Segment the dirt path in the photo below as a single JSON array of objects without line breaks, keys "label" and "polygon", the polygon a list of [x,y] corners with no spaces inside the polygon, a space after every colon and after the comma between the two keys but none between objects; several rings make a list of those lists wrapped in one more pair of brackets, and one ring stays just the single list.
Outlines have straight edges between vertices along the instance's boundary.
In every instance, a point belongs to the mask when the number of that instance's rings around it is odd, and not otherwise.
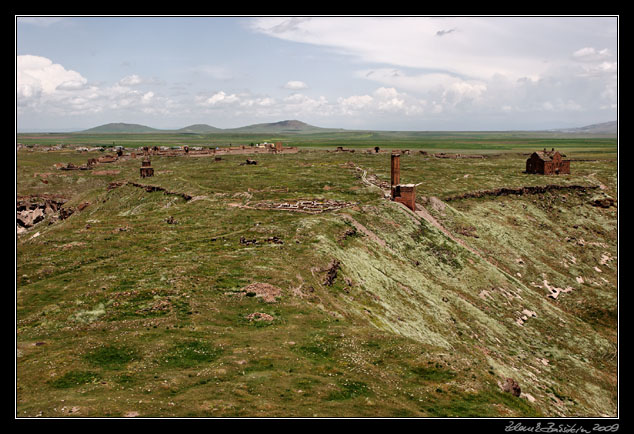
[{"label": "dirt path", "polygon": [[373,232],[361,224],[348,214],[342,213],[341,216],[355,226],[356,229],[366,235],[370,239],[385,248],[391,251],[391,250],[386,244],[384,240],[379,237]]}]

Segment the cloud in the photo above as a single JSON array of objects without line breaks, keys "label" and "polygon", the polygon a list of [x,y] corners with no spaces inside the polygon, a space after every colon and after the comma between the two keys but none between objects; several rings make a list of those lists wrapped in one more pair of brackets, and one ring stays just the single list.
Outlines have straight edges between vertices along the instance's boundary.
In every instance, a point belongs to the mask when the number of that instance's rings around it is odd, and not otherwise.
[{"label": "cloud", "polygon": [[71,90],[83,88],[88,81],[77,72],[65,69],[61,64],[55,64],[49,59],[43,57],[30,55],[21,55],[17,57],[17,72],[18,98],[23,97],[30,97],[41,94],[51,94],[58,90]]},{"label": "cloud", "polygon": [[295,17],[285,20],[278,24],[270,28],[270,31],[277,33],[282,33],[297,30],[299,25],[305,22],[310,21],[311,18],[304,17],[304,18]]},{"label": "cloud", "polygon": [[119,85],[124,86],[134,86],[142,83],[142,80],[138,75],[134,74],[133,75],[127,76],[123,78],[119,81]]},{"label": "cloud", "polygon": [[91,84],[80,73],[66,68],[45,57],[29,55],[19,55],[16,60],[16,75],[17,81],[16,94],[18,113],[23,114],[27,112],[60,116],[81,115],[107,112],[111,110],[123,110],[130,113],[137,111],[148,113],[167,113],[175,107],[175,102],[150,90],[142,92],[131,87],[146,82],[136,75],[127,76],[111,86],[99,86]]},{"label": "cloud", "polygon": [[[337,98],[339,112],[351,116],[371,113],[432,114],[479,117],[489,114],[498,118],[519,113],[531,113],[536,120],[541,112],[568,114],[569,118],[583,112],[589,117],[597,107],[616,107],[617,63],[615,53],[617,48],[616,19],[609,17],[316,17],[306,20],[291,19],[283,17],[259,17],[249,21],[252,31],[277,39],[303,44],[309,44],[326,53],[334,53],[357,67],[356,78],[377,83],[386,89],[395,89],[397,96],[379,95],[375,92],[365,95],[344,95]],[[580,48],[579,41],[589,42]]]},{"label": "cloud", "polygon": [[436,32],[436,36],[441,37],[447,34],[449,34],[457,30],[454,28],[447,30],[440,30]]},{"label": "cloud", "polygon": [[[539,76],[547,66],[543,63],[544,55],[552,45],[553,32],[549,30],[545,36],[531,38],[531,46],[527,47],[525,33],[539,31],[546,21],[505,18],[491,19],[475,17],[316,17],[306,20],[295,20],[291,23],[287,17],[259,17],[251,20],[251,30],[279,39],[318,46],[363,62],[409,68],[427,69],[470,78],[485,79],[497,74],[503,74],[513,78],[530,75]],[[439,37],[451,33],[452,38]]]},{"label": "cloud", "polygon": [[308,87],[305,82],[299,81],[288,81],[283,87],[286,89],[294,90],[298,90],[305,89]]},{"label": "cloud", "polygon": [[214,94],[208,98],[204,98],[199,101],[202,106],[207,106],[209,107],[223,105],[229,105],[235,103],[239,101],[239,97],[235,94],[228,94],[223,91],[219,91]]},{"label": "cloud", "polygon": [[371,106],[374,101],[373,97],[369,95],[354,95],[347,97],[340,97],[337,101],[343,113],[350,114],[354,113],[367,108]]},{"label": "cloud", "polygon": [[612,57],[610,51],[606,48],[601,50],[597,50],[592,47],[585,47],[575,51],[572,56],[574,60],[585,62],[595,62],[604,60]]}]

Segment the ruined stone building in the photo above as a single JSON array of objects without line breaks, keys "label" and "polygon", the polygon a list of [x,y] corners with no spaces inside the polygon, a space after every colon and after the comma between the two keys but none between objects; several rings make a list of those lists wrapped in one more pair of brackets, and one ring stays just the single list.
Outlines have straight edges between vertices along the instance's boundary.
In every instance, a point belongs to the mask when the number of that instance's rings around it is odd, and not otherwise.
[{"label": "ruined stone building", "polygon": [[415,198],[415,184],[400,184],[400,154],[393,154],[391,156],[391,199],[395,201],[403,204],[413,211],[416,211]]},{"label": "ruined stone building", "polygon": [[570,174],[570,160],[564,160],[561,154],[553,148],[548,152],[544,147],[543,151],[534,152],[526,161],[526,173],[533,174],[543,174],[547,175],[560,174]]},{"label": "ruined stone building", "polygon": [[142,160],[142,165],[140,169],[140,176],[143,178],[148,177],[152,177],[154,173],[154,169],[151,167],[151,163],[149,159],[150,158],[146,158]]}]

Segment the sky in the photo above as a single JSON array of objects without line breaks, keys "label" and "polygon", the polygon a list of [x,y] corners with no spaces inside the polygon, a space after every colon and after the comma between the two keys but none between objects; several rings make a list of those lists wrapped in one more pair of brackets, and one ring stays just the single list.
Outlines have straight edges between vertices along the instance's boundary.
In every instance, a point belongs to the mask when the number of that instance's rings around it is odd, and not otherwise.
[{"label": "sky", "polygon": [[373,130],[457,131],[508,130],[532,130],[577,127],[618,119],[618,18],[614,16],[458,16],[399,16],[285,16],[191,17],[165,16],[15,16],[16,73],[16,131],[75,131],[113,122],[135,123],[161,129],[175,129],[198,123],[221,128],[234,128],[251,124],[296,119],[320,127]]}]

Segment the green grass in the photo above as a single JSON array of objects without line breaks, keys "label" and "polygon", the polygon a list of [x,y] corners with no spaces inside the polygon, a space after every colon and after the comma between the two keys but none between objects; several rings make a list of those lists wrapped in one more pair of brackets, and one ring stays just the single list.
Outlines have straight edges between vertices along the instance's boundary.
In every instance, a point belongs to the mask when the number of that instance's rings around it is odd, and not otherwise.
[{"label": "green grass", "polygon": [[100,367],[103,369],[113,369],[115,370],[124,368],[129,363],[139,357],[135,349],[124,346],[108,345],[104,345],[87,353],[84,358],[88,363],[96,367]]},{"label": "green grass", "polygon": [[445,370],[434,367],[429,367],[421,366],[419,367],[412,367],[411,372],[416,375],[414,377],[423,381],[440,382],[446,382],[455,378],[457,373],[449,370]]},{"label": "green grass", "polygon": [[167,353],[163,357],[162,364],[171,368],[189,368],[204,363],[212,362],[218,358],[222,351],[218,348],[216,348],[206,342],[195,341],[187,341],[179,343],[171,347]]},{"label": "green grass", "polygon": [[101,378],[101,375],[98,373],[90,371],[70,371],[60,377],[50,382],[51,386],[58,389],[66,389],[93,383]]},{"label": "green grass", "polygon": [[338,390],[330,393],[326,399],[328,401],[341,401],[359,397],[370,396],[372,395],[371,388],[365,383],[357,381],[351,381],[343,380],[338,386]]}]

